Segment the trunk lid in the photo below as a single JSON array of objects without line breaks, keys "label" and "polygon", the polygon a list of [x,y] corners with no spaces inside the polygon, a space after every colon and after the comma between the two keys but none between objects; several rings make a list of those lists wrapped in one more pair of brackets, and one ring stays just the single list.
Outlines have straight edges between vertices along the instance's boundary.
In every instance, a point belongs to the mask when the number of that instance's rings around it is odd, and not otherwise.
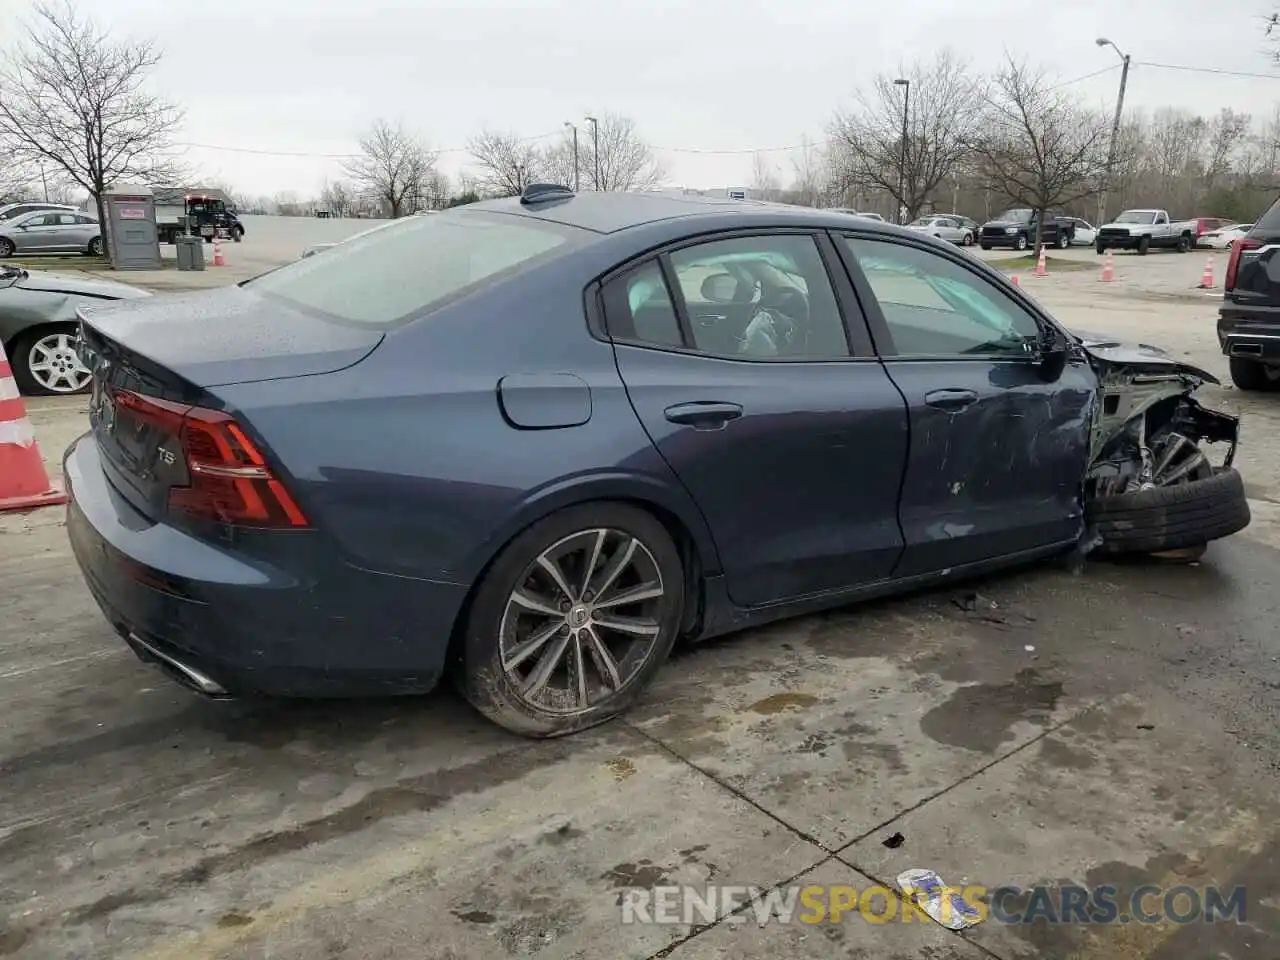
[{"label": "trunk lid", "polygon": [[336,371],[361,361],[383,340],[381,330],[331,321],[235,286],[206,292],[172,295],[95,308],[79,313],[90,350],[96,350],[95,339],[110,341],[123,350],[123,355],[142,358],[194,386],[204,388],[247,382],[317,375]]},{"label": "trunk lid", "polygon": [[93,372],[89,405],[90,423],[109,480],[136,509],[154,519],[164,515],[171,487],[189,485],[190,479],[180,436],[182,416],[194,406],[220,408],[214,388],[234,383],[311,376],[337,371],[360,361],[383,339],[381,331],[337,324],[233,287],[203,293],[160,297],[80,310],[82,359]]}]

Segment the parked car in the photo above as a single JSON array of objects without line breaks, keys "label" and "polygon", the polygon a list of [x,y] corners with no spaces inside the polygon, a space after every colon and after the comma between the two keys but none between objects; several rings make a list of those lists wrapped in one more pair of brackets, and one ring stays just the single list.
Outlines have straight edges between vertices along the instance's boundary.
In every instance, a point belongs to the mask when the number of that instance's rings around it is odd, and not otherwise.
[{"label": "parked car", "polygon": [[0,206],[0,221],[10,220],[35,211],[59,211],[78,212],[78,208],[71,205],[52,203],[44,201],[23,201]]},{"label": "parked car", "polygon": [[1280,247],[1280,200],[1276,200],[1244,236],[1233,242],[1224,277],[1224,296],[1217,325],[1217,334],[1222,351],[1229,361],[1231,379],[1237,388],[1248,391],[1280,391],[1280,261],[1274,258]]},{"label": "parked car", "polygon": [[[521,197],[483,201],[428,217],[410,217],[231,287],[87,312],[81,330],[94,373],[87,432],[65,454],[69,541],[105,617],[140,657],[207,696],[399,694],[429,690],[447,669],[482,713],[519,734],[549,737],[585,728],[622,712],[653,679],[678,637],[705,638],[810,611],[1071,551],[1138,552],[1200,546],[1250,522],[1240,477],[1229,465],[1239,421],[1199,406],[1190,395],[1213,376],[1154,349],[1069,334],[1035,301],[986,264],[906,229],[810,208],[533,185]],[[1201,450],[1220,440],[1229,452],[1212,468]]]},{"label": "parked car", "polygon": [[1202,245],[1202,241],[1206,234],[1230,226],[1236,222],[1227,218],[1211,217],[1194,218],[1196,245]]},{"label": "parked car", "polygon": [[[983,250],[989,250],[995,247],[1010,247],[1016,250],[1025,250],[1034,245],[1037,232],[1037,219],[1035,211],[1027,208],[1014,208],[1003,212],[998,217],[982,226],[979,241]],[[1045,218],[1041,234],[1041,241],[1045,246],[1065,249],[1070,245],[1072,230],[1069,218],[1050,215]]]},{"label": "parked car", "polygon": [[1196,221],[1173,221],[1166,210],[1158,209],[1133,209],[1124,211],[1113,221],[1099,228],[1095,242],[1095,250],[1100,255],[1111,249],[1134,250],[1143,256],[1152,248],[1176,249],[1180,253],[1191,249],[1195,241]]},{"label": "parked car", "polygon": [[1236,241],[1247,235],[1255,224],[1235,224],[1227,225],[1203,234],[1200,238],[1200,244],[1206,247],[1214,249],[1232,249]]},{"label": "parked car", "polygon": [[103,251],[101,229],[96,218],[84,213],[63,211],[35,211],[0,223],[0,258],[12,257],[17,254],[81,253],[99,257]]},{"label": "parked car", "polygon": [[1070,218],[1072,227],[1070,244],[1082,246],[1092,246],[1095,242],[1097,230],[1086,220],[1076,217]]},{"label": "parked car", "polygon": [[89,387],[90,373],[79,360],[75,348],[78,326],[77,308],[93,307],[116,301],[141,299],[151,295],[146,291],[120,283],[65,276],[0,265],[0,340],[20,391],[29,395],[55,395],[82,392]]},{"label": "parked car", "polygon": [[868,212],[862,212],[849,208],[831,208],[831,212],[836,212],[873,220],[880,222],[885,222],[885,218],[878,213]]},{"label": "parked car", "polygon": [[975,235],[971,230],[964,226],[959,218],[939,215],[919,218],[906,226],[909,229],[965,246],[969,246],[974,243]]},{"label": "parked car", "polygon": [[955,214],[949,215],[959,220],[964,227],[970,230],[976,239],[980,234],[981,226],[976,220],[968,217]]}]

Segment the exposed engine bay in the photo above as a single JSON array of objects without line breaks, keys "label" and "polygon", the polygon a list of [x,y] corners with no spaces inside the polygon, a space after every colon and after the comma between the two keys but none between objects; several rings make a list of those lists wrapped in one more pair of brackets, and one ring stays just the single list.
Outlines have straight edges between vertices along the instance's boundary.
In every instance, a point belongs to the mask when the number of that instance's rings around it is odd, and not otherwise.
[{"label": "exposed engine bay", "polygon": [[[1156,347],[1086,339],[1083,345],[1099,378],[1099,403],[1095,413],[1090,440],[1090,466],[1085,479],[1084,496],[1088,500],[1205,479],[1233,462],[1238,441],[1239,418],[1203,407],[1191,396],[1204,382],[1220,383],[1211,373],[1174,360]],[[1228,446],[1220,462],[1212,464],[1201,445],[1223,443]]]}]

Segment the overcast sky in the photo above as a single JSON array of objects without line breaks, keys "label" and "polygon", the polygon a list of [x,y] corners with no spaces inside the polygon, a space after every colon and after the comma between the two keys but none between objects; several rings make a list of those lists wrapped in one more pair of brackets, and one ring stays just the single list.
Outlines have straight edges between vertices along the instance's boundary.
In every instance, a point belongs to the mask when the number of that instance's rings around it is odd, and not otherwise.
[{"label": "overcast sky", "polygon": [[[80,6],[120,35],[154,37],[166,53],[154,83],[188,113],[181,140],[206,146],[189,148],[189,159],[205,174],[252,193],[316,192],[326,176],[340,176],[340,159],[276,154],[351,154],[360,133],[376,115],[403,121],[441,151],[440,167],[452,174],[467,162],[464,144],[482,126],[558,137],[564,123],[609,110],[632,117],[668,169],[673,186],[744,186],[751,178],[752,150],[793,146],[806,135],[820,139],[830,115],[866,79],[949,44],[979,67],[997,65],[1005,47],[1043,63],[1064,80],[1117,64],[1116,54],[1093,43],[1105,34],[1136,60],[1268,74],[1261,24],[1267,0],[1213,3],[1202,0],[933,0],[683,0],[206,0],[81,0]],[[1280,80],[1249,79],[1134,67],[1126,103],[1136,108],[1172,104],[1207,113],[1228,106],[1268,116],[1280,99]],[[1073,86],[1090,102],[1112,109],[1119,69]],[[30,0],[5,0],[2,31],[17,27],[6,11],[28,7]],[[787,178],[793,153],[778,149],[768,154]]]}]

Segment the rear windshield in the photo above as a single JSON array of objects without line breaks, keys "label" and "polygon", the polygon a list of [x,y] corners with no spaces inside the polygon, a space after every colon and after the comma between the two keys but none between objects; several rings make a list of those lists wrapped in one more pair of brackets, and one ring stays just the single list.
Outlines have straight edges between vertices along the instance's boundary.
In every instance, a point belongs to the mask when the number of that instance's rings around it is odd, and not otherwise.
[{"label": "rear windshield", "polygon": [[1280,233],[1280,199],[1278,199],[1272,205],[1254,225],[1250,232],[1270,234]]},{"label": "rear windshield", "polygon": [[1154,224],[1158,213],[1153,211],[1129,210],[1121,213],[1114,222],[1124,224]]},{"label": "rear windshield", "polygon": [[351,323],[379,327],[390,327],[511,271],[553,258],[589,241],[595,234],[580,229],[531,218],[469,211],[450,211],[426,216],[408,217],[384,228],[375,229],[245,283],[254,292],[280,298],[298,307]]}]

